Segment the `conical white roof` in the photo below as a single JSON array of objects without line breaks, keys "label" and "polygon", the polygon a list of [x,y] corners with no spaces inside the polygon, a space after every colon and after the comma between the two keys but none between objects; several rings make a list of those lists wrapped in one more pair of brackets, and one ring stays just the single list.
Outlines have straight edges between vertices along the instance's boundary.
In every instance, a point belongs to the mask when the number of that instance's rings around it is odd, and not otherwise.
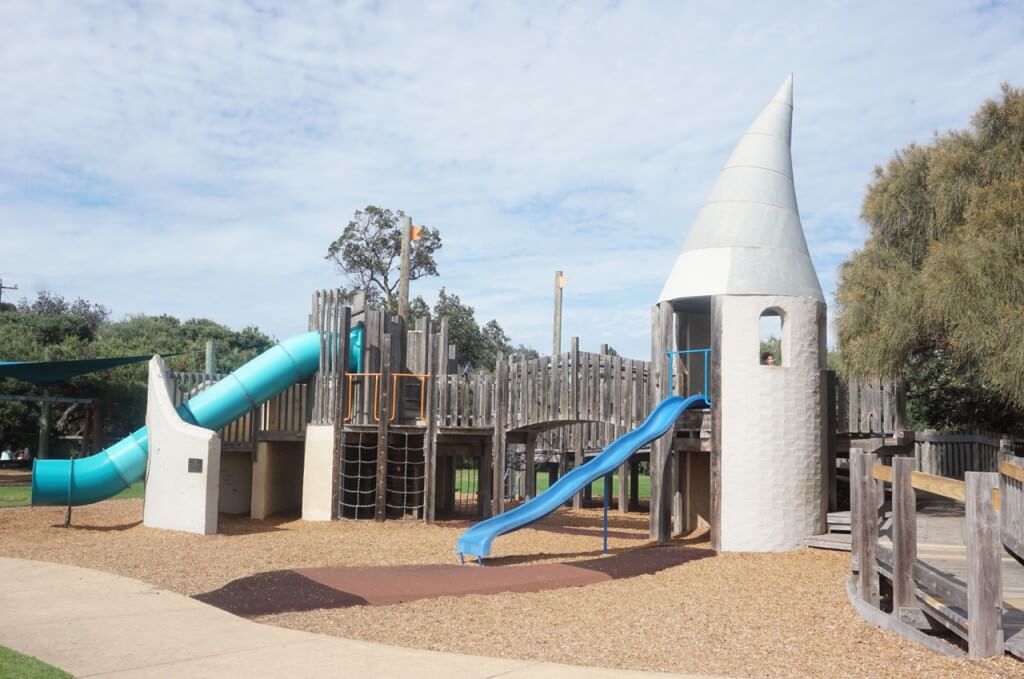
[{"label": "conical white roof", "polygon": [[668,301],[691,297],[730,294],[772,294],[810,297],[825,301],[809,254],[799,215],[792,170],[791,141],[793,103],[791,75],[740,140],[694,221],[688,237],[658,301]]}]

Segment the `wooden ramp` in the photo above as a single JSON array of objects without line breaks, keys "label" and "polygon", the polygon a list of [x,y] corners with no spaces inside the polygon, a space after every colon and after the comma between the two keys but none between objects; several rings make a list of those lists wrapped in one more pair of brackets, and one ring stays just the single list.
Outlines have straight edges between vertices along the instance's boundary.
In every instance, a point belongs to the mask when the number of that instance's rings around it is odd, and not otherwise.
[{"label": "wooden ramp", "polygon": [[[966,598],[967,580],[967,559],[964,541],[964,507],[959,502],[922,494],[917,510],[918,558],[933,574],[935,589],[961,590]],[[1006,652],[1024,660],[1024,566],[1004,551],[1001,561],[1004,612],[1003,621]],[[967,612],[963,607],[940,602],[922,592],[921,600],[929,614],[959,636],[966,637]],[[879,540],[880,571],[889,577],[886,567],[892,561],[887,558],[892,546],[887,530]]]}]

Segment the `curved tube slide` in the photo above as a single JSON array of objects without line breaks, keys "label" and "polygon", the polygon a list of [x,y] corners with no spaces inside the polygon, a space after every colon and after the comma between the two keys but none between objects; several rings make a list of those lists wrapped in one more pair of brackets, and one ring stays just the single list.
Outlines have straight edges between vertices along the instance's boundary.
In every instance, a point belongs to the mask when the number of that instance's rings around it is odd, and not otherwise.
[{"label": "curved tube slide", "polygon": [[628,460],[636,451],[667,432],[683,412],[692,407],[707,407],[708,403],[705,395],[699,394],[687,398],[672,396],[661,402],[638,428],[619,437],[597,456],[587,463],[569,472],[537,497],[509,511],[476,524],[460,536],[456,547],[460,557],[475,556],[480,560],[489,555],[493,540],[500,535],[520,529],[548,515],[567,502],[590,483],[612,472]]},{"label": "curved tube slide", "polygon": [[[236,371],[176,409],[184,421],[216,431],[293,384],[308,378],[319,368],[320,336],[318,332],[309,332],[283,341],[242,366]],[[148,434],[145,426],[116,444],[92,456],[76,460],[36,460],[33,465],[32,486],[32,505],[82,505],[101,501],[116,494],[145,476],[148,450]]]}]

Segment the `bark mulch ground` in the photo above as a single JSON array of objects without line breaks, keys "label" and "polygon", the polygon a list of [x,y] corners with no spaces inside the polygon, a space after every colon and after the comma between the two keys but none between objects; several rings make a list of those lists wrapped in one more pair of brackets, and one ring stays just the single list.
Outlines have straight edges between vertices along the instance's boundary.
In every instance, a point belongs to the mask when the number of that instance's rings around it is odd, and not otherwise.
[{"label": "bark mulch ground", "polygon": [[[446,651],[623,668],[758,677],[1023,677],[1024,665],[1008,658],[984,661],[940,657],[894,634],[871,627],[859,617],[846,600],[844,580],[849,571],[849,554],[807,550],[784,554],[723,554],[672,564],[656,572],[543,591],[438,596],[389,605],[341,605],[334,598],[315,610],[256,616],[258,621],[350,638]],[[64,508],[0,508],[0,555],[73,564],[133,577],[189,596],[212,591],[242,578],[272,571],[315,572],[342,567],[455,566],[455,541],[466,524],[423,524],[358,522],[307,523],[286,518],[263,522],[222,517],[220,535],[203,537],[143,527],[141,500],[114,500],[74,510],[72,529],[63,529]],[[526,529],[500,538],[486,568],[467,565],[457,572],[513,570],[506,566],[612,560],[647,543],[647,515],[611,515],[611,557],[601,556],[600,511],[559,511],[535,529]],[[708,547],[701,535],[673,543],[678,550]],[[342,591],[300,575],[330,597],[345,597]]]}]

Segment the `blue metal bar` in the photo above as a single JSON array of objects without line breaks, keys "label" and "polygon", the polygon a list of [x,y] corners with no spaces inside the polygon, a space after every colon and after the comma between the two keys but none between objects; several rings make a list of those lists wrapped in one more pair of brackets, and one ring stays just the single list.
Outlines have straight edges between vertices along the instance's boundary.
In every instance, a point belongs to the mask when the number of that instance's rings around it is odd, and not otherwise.
[{"label": "blue metal bar", "polygon": [[608,514],[610,499],[610,493],[612,474],[606,475],[604,480],[603,507],[603,552],[608,553]]},{"label": "blue metal bar", "polygon": [[666,351],[665,353],[669,358],[669,382],[670,390],[674,385],[674,361],[672,357],[676,355],[685,355],[698,353],[703,354],[704,371],[703,380],[703,395],[710,401],[708,390],[708,371],[710,348],[704,348],[700,349],[692,349],[686,350]]}]

